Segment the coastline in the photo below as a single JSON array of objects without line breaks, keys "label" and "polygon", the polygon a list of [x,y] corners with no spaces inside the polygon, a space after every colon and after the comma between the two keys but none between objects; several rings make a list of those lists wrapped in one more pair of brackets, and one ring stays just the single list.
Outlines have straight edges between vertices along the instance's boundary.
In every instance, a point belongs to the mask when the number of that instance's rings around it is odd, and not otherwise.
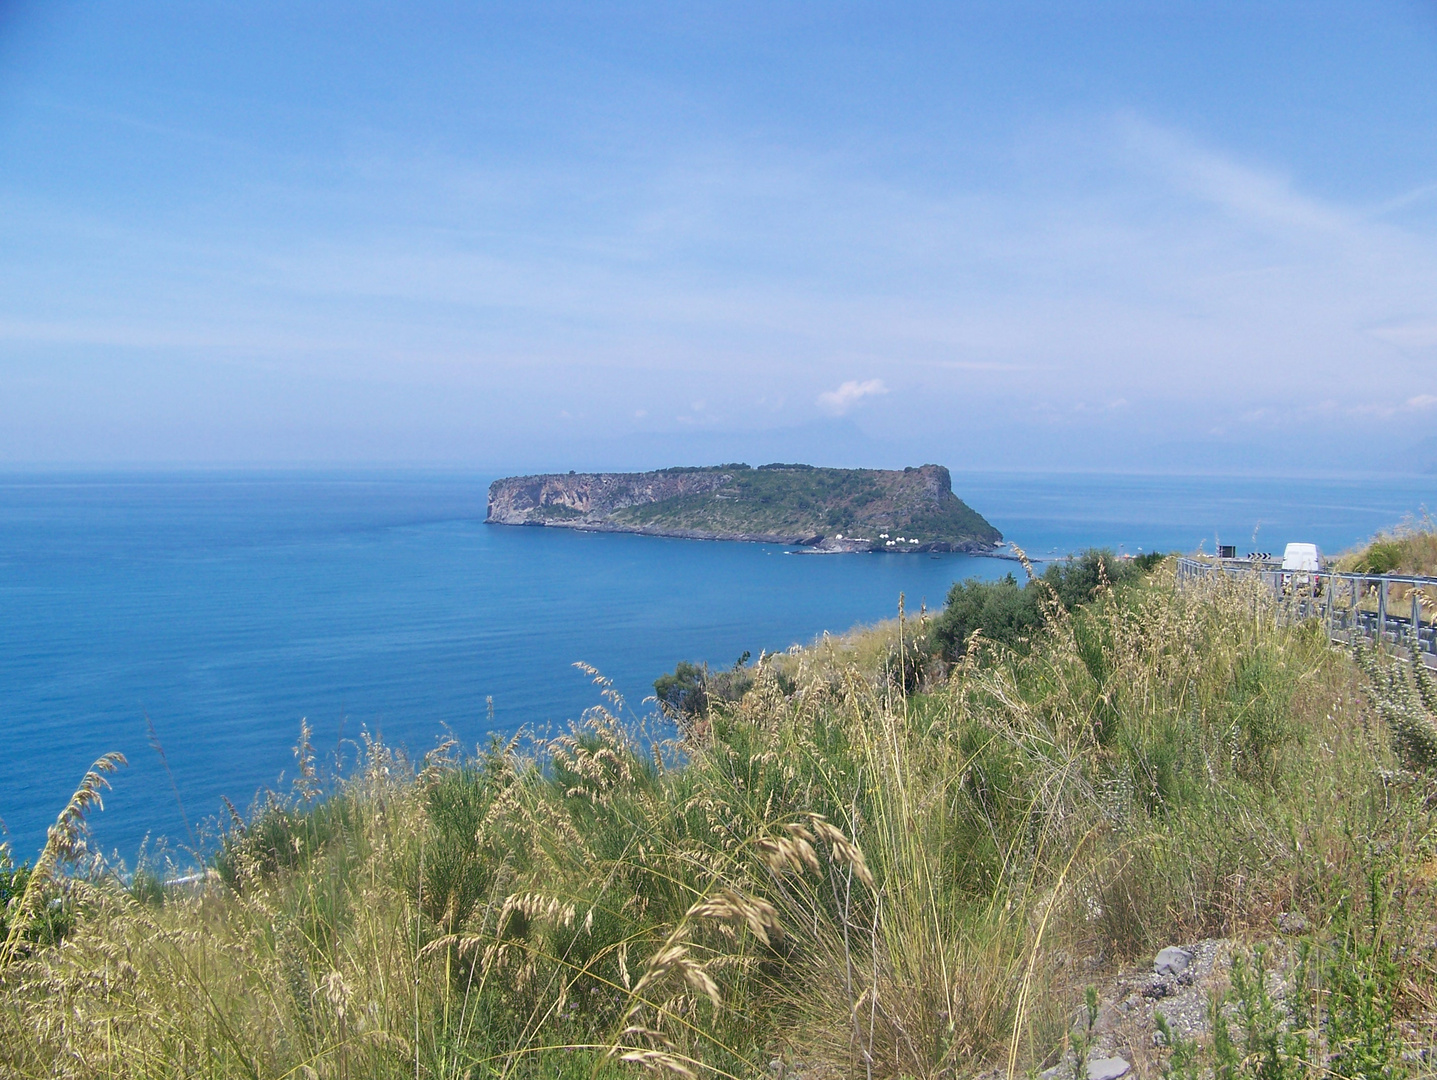
[{"label": "coastline", "polygon": [[977,541],[956,543],[941,541],[889,546],[883,542],[866,538],[851,540],[833,538],[818,534],[721,533],[703,530],[653,528],[642,526],[626,526],[603,521],[557,520],[506,522],[488,518],[484,524],[518,528],[561,528],[584,532],[617,533],[679,539],[779,544],[803,548],[813,553],[839,554],[848,553],[904,554],[939,553],[959,553],[1017,560],[1016,556],[1000,553],[999,545],[987,545]]}]

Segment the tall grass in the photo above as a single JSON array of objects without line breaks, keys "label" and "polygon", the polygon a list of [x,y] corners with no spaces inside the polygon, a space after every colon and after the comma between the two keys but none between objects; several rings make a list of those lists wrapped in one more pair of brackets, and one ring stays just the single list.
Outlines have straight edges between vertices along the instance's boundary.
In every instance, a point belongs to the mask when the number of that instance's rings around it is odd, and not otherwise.
[{"label": "tall grass", "polygon": [[1380,574],[1393,573],[1405,575],[1437,575],[1437,520],[1425,511],[1419,516],[1410,517],[1401,525],[1378,534],[1361,547],[1345,553],[1338,558],[1337,568],[1343,571]]},{"label": "tall grass", "polygon": [[[464,753],[448,743],[420,762],[370,740],[361,768],[317,799],[313,785],[234,819],[207,879],[146,902],[93,868],[62,945],[25,934],[34,905],[18,912],[0,979],[0,1063],[15,1076],[589,1077],[638,1070],[677,1076],[755,1076],[777,1061],[808,1076],[954,1077],[996,1067],[1014,1076],[1058,1061],[1086,981],[1176,939],[1267,934],[1277,911],[1302,910],[1319,929],[1362,903],[1375,873],[1390,885],[1387,919],[1408,947],[1431,939],[1432,780],[1421,761],[1399,756],[1364,675],[1314,628],[1281,626],[1265,596],[1234,580],[1178,589],[1162,569],[1149,582],[1069,612],[1057,603],[1022,653],[975,638],[953,668],[926,660],[927,619],[905,617],[865,636],[761,660],[741,701],[717,704],[672,742],[649,736],[597,673],[603,703],[555,738],[518,737]],[[1431,994],[1431,969],[1414,963],[1404,991],[1411,1003]]]}]

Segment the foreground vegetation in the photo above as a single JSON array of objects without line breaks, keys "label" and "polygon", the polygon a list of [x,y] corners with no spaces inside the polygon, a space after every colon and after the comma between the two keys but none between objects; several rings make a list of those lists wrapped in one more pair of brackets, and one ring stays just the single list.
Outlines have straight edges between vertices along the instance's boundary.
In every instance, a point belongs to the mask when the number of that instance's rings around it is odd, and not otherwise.
[{"label": "foreground vegetation", "polygon": [[944,646],[926,615],[743,666],[742,697],[681,711],[677,739],[653,739],[595,673],[604,702],[557,739],[519,738],[466,755],[447,743],[418,763],[371,741],[355,774],[324,784],[302,739],[296,790],[232,822],[205,881],[170,887],[85,862],[81,815],[104,776],[89,778],[11,908],[0,972],[0,1071],[17,1076],[585,1077],[633,1072],[748,1077],[795,1069],[806,1076],[884,1078],[1033,1073],[1084,1042],[1070,1027],[1094,975],[1149,958],[1156,947],[1217,934],[1259,944],[1282,912],[1306,919],[1301,987],[1276,1003],[1254,957],[1232,973],[1233,999],[1203,1046],[1172,1036],[1165,1067],[1176,1075],[1396,1077],[1422,1072],[1415,1023],[1437,1005],[1434,917],[1437,692],[1396,661],[1335,651],[1314,627],[1284,625],[1268,596],[1232,579],[1179,589],[1162,566],[1115,586],[1104,567],[1079,606],[1034,586],[1043,617],[1007,644],[966,629],[960,648]]}]

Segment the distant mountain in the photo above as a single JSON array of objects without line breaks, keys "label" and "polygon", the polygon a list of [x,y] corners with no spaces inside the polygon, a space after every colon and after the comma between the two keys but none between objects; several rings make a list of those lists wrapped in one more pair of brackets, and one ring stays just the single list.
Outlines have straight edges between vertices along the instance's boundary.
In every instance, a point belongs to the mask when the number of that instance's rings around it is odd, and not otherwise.
[{"label": "distant mountain", "polygon": [[741,463],[714,467],[674,468],[642,473],[568,473],[505,478],[490,485],[487,522],[510,525],[538,525],[704,539],[746,540],[805,545],[829,551],[988,551],[1003,540],[999,531],[952,493],[948,468],[934,464],[900,470],[832,469],[799,464],[774,464],[753,468]]},{"label": "distant mountain", "polygon": [[1413,449],[1413,463],[1419,472],[1426,474],[1437,474],[1437,436],[1422,439]]}]

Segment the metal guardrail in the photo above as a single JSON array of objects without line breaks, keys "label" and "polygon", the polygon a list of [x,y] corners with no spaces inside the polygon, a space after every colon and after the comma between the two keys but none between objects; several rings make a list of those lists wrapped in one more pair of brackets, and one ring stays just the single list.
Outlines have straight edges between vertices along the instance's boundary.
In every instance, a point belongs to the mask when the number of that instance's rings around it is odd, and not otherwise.
[{"label": "metal guardrail", "polygon": [[1313,618],[1322,620],[1332,641],[1350,642],[1355,632],[1371,643],[1380,642],[1404,651],[1414,646],[1427,666],[1437,666],[1437,578],[1357,573],[1285,571],[1265,560],[1179,558],[1176,572],[1180,582],[1219,573],[1230,576],[1257,577],[1281,602],[1281,609],[1297,622]]}]

